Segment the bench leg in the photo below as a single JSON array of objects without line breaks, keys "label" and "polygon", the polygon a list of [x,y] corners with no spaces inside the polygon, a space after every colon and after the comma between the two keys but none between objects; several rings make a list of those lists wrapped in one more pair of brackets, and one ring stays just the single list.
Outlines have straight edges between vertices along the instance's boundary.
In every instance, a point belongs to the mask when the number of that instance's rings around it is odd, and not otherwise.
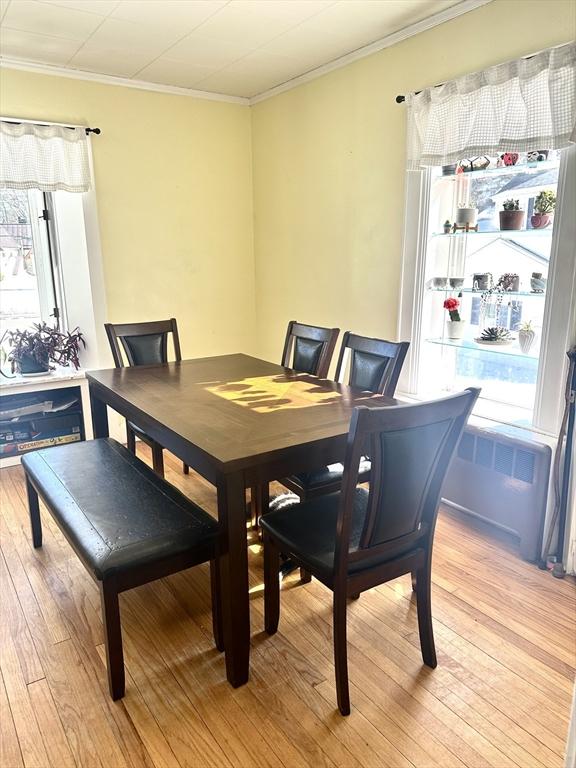
[{"label": "bench leg", "polygon": [[108,681],[111,698],[115,700],[123,698],[125,690],[125,679],[122,642],[118,594],[114,580],[102,580],[100,584],[100,591],[106,651]]},{"label": "bench leg", "polygon": [[222,609],[221,598],[220,575],[219,565],[217,560],[210,560],[210,567],[211,593],[213,632],[216,648],[221,652],[225,650],[224,643]]},{"label": "bench leg", "polygon": [[154,443],[152,446],[152,454],[153,468],[157,475],[164,478],[164,468],[163,451],[163,447],[158,443]]},{"label": "bench leg", "polygon": [[26,486],[30,519],[33,545],[35,549],[42,546],[42,530],[40,514],[38,494],[32,485],[27,475],[26,478]]},{"label": "bench leg", "polygon": [[128,422],[126,422],[126,428],[127,448],[131,453],[136,454],[136,440],[134,431],[130,427]]}]

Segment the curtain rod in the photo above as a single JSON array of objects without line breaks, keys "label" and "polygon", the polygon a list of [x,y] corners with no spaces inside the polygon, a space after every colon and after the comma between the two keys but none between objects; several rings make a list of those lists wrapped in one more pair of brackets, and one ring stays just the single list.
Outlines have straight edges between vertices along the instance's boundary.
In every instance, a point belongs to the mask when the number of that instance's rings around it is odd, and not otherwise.
[{"label": "curtain rod", "polygon": [[[96,135],[100,135],[102,129],[96,128],[85,127],[86,136],[93,132]],[[9,124],[21,125],[22,123],[19,121],[2,119],[0,122],[3,122]],[[29,124],[47,127],[54,124],[35,123],[31,121],[27,121],[26,125]],[[84,127],[82,126],[74,126],[62,125],[60,126],[74,131],[76,127]]]},{"label": "curtain rod", "polygon": [[[395,98],[396,103],[400,104],[405,102],[405,95],[397,95]],[[520,58],[527,61],[528,60],[539,54],[535,53],[534,54],[530,54]],[[435,88],[441,87],[447,83],[440,83],[432,87]],[[423,91],[419,90],[414,92],[414,95],[418,95]],[[556,47],[562,47],[560,46],[553,46]],[[541,53],[542,51],[538,52]]]}]

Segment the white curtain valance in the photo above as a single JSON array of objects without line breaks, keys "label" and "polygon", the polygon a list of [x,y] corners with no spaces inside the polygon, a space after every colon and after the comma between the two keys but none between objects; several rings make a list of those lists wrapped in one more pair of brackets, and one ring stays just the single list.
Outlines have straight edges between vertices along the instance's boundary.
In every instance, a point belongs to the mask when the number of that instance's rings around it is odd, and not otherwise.
[{"label": "white curtain valance", "polygon": [[467,75],[437,87],[428,88],[419,93],[405,96],[408,109],[408,169],[418,169],[423,166],[438,166],[454,163],[464,158],[497,154],[509,151],[524,152],[539,149],[561,149],[576,141],[576,43],[571,43],[543,51],[529,58],[504,63],[480,72]]},{"label": "white curtain valance", "polygon": [[29,123],[12,123],[0,121],[0,186],[15,189],[39,189],[45,191],[85,192],[90,189],[90,168],[86,130],[80,127],[74,128],[52,125],[41,125]]}]

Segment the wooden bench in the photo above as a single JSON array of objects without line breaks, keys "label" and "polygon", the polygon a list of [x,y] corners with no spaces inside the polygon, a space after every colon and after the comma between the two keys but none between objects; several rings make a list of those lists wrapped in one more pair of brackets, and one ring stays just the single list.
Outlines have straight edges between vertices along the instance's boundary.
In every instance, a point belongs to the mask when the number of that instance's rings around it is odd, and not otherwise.
[{"label": "wooden bench", "polygon": [[125,682],[118,593],[210,560],[212,593],[213,630],[217,649],[223,650],[217,555],[218,524],[214,519],[159,476],[121,445],[112,439],[100,439],[41,450],[25,455],[22,460],[26,478],[33,544],[35,548],[43,545],[38,496],[42,499],[57,524],[88,571],[99,584],[100,588],[110,695],[115,700],[124,696]]}]

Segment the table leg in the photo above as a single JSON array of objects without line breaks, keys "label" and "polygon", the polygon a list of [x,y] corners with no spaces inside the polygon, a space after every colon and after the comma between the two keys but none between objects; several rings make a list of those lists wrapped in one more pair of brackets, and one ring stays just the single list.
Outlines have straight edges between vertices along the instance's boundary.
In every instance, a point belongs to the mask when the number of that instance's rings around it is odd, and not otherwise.
[{"label": "table leg", "polygon": [[105,403],[97,397],[90,386],[90,400],[94,438],[105,438],[109,436],[109,429],[108,422],[107,407]]},{"label": "table leg", "polygon": [[227,679],[235,688],[247,682],[249,675],[250,629],[245,502],[245,487],[242,472],[222,477],[217,486],[218,498],[218,515],[221,528],[221,554],[220,559],[224,637]]}]

